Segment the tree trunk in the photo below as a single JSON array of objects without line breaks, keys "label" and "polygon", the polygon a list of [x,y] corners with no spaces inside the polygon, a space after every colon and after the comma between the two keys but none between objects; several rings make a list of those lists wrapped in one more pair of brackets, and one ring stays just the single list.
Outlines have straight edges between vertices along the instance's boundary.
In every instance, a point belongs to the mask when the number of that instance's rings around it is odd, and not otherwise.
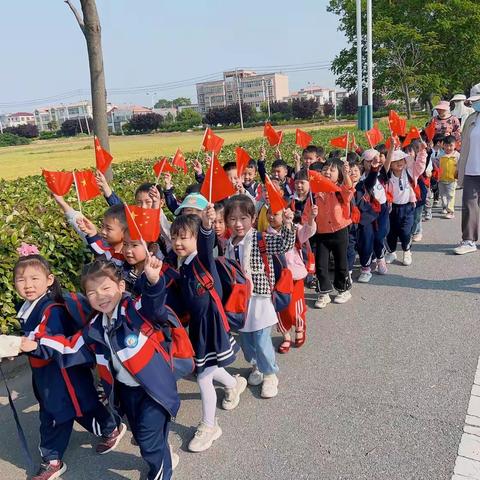
[{"label": "tree trunk", "polygon": [[406,109],[407,119],[411,119],[411,106],[409,89],[405,82],[401,81],[402,87],[402,89],[404,93],[404,98]]},{"label": "tree trunk", "polygon": [[[108,131],[107,110],[105,79],[102,48],[101,41],[101,27],[96,5],[95,0],[80,0],[83,16],[83,20],[78,12],[69,0],[64,0],[71,9],[74,14],[83,33],[86,41],[88,54],[90,74],[94,132],[103,148],[110,152]],[[105,175],[108,181],[111,181],[113,177],[112,169],[108,168]]]}]

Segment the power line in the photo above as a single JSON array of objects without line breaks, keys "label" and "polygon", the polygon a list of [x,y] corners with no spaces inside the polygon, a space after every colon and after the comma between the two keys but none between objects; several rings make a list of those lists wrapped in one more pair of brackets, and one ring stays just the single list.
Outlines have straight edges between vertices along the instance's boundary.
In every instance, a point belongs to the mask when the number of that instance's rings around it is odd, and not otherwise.
[{"label": "power line", "polygon": [[[107,94],[112,96],[145,94],[154,90],[159,91],[168,91],[193,86],[198,83],[209,81],[220,80],[219,76],[223,75],[223,72],[212,73],[175,81],[140,86],[119,88],[113,88],[107,89]],[[259,75],[264,75],[272,72],[272,70],[279,69],[281,73],[292,73],[327,70],[330,69],[331,62],[327,61],[320,61],[295,64],[288,64],[270,65],[251,67],[237,67],[237,69],[254,71]],[[52,102],[58,102],[76,97],[90,96],[90,89],[77,89],[50,96],[28,100],[4,102],[0,103],[0,108],[9,108],[25,106],[34,106]],[[234,68],[226,71],[235,70]]]}]

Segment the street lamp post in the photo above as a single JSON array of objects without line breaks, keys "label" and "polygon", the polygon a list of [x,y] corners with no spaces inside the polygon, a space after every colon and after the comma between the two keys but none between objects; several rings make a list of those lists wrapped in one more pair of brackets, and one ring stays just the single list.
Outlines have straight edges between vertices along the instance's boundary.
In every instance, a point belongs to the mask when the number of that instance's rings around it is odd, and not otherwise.
[{"label": "street lamp post", "polygon": [[372,0],[367,0],[367,68],[367,123],[366,128],[370,130],[373,126],[373,76],[372,53]]}]

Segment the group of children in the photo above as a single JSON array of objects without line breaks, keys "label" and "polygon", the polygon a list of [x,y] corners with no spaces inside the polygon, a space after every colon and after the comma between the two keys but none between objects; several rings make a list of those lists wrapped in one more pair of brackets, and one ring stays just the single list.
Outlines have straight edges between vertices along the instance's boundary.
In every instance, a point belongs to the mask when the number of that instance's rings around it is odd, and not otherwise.
[{"label": "group of children", "polygon": [[[25,335],[20,348],[29,355],[35,393],[40,405],[40,449],[43,461],[33,480],[57,479],[67,468],[62,460],[75,420],[100,438],[96,451],[102,455],[114,449],[126,431],[125,417],[149,469],[148,480],[170,479],[178,458],[168,446],[169,425],[179,409],[175,356],[180,357],[178,346],[183,344],[183,360],[191,356],[202,402],[202,419],[188,447],[191,452],[205,451],[223,434],[216,417],[217,398],[214,381],[224,385],[223,410],[234,410],[247,386],[261,386],[261,398],[274,398],[278,393],[278,366],[271,333],[274,328],[284,336],[276,352],[287,355],[293,345],[299,349],[306,341],[306,317],[305,286],[317,289],[315,308],[324,308],[331,302],[342,304],[351,299],[352,273],[358,253],[360,268],[358,282],[369,283],[373,273],[387,274],[387,264],[395,262],[398,241],[403,251],[402,264],[412,264],[411,243],[421,240],[421,222],[432,219],[432,208],[440,198],[446,219],[454,216],[456,150],[454,138],[436,136],[429,146],[423,139],[413,140],[407,147],[395,149],[393,137],[388,149],[383,145],[363,151],[349,152],[346,158],[334,150],[326,157],[322,147],[308,146],[289,166],[277,148],[268,180],[264,147],[257,161],[251,160],[239,179],[234,161],[223,166],[237,193],[214,205],[199,193],[204,176],[200,162],[193,162],[197,183],[190,185],[182,202],[177,199],[170,174],[164,174],[164,189],[152,183],[141,184],[134,193],[137,207],[159,209],[161,232],[156,242],[137,241],[129,230],[123,201],[114,193],[101,173],[97,171],[97,182],[109,205],[100,229],[56,195],[55,199],[96,258],[82,270],[81,284],[84,295],[63,294],[49,264],[33,247],[24,247],[13,272],[16,292],[25,301],[18,314]],[[245,281],[233,310],[227,305],[223,269],[236,271]],[[248,378],[230,374],[226,368],[234,362],[240,349],[251,368]],[[309,189],[312,172],[323,174],[335,188],[314,193]],[[270,181],[284,199],[285,209],[272,208],[265,182]],[[104,403],[99,402],[91,367],[96,365]],[[234,333],[229,319],[230,310],[244,318]],[[162,208],[168,208],[174,219],[171,224]],[[242,311],[240,297],[247,303]]]}]

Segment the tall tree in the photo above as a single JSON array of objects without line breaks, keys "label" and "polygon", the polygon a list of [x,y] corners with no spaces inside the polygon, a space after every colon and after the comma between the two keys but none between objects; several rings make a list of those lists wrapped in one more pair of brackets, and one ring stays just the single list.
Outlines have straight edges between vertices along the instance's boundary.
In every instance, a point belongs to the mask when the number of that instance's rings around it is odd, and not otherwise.
[{"label": "tall tree", "polygon": [[[90,75],[93,116],[94,131],[104,149],[110,150],[109,143],[107,113],[107,104],[105,80],[101,39],[101,27],[96,5],[95,0],[80,0],[82,15],[77,10],[70,0],[64,0],[74,14],[80,28],[86,40],[88,55]],[[107,180],[111,180],[113,176],[111,168],[109,168],[106,173]]]},{"label": "tall tree", "polygon": [[[480,22],[480,11],[477,0],[403,0],[399,3],[388,0],[375,0],[373,7],[373,66],[374,88],[385,92],[392,98],[403,98],[408,114],[410,109],[410,100],[413,95],[428,104],[433,94],[445,97],[456,91],[465,91],[480,80],[480,30],[478,26]],[[340,30],[344,32],[350,44],[338,54],[332,65],[332,71],[337,74],[339,84],[345,88],[354,89],[356,85],[356,8],[354,0],[330,0],[328,10],[340,16]],[[365,1],[363,1],[362,16],[364,25],[366,25],[365,10]],[[366,57],[362,63],[366,79]],[[364,28],[362,42],[364,47],[366,41]]]}]

